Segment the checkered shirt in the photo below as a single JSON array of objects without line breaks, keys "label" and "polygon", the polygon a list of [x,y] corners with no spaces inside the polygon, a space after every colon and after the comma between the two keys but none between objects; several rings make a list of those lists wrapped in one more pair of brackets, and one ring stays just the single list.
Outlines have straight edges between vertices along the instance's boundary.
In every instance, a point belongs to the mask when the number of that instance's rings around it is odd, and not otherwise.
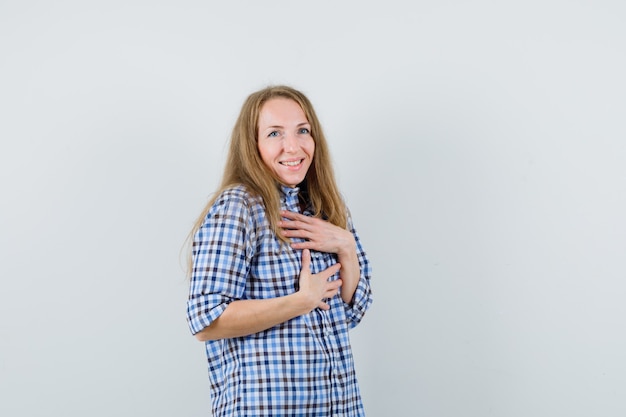
[{"label": "checkered shirt", "polygon": [[[205,342],[214,417],[231,416],[363,416],[364,412],[355,373],[348,331],[359,323],[371,303],[370,264],[349,218],[349,228],[355,237],[361,273],[352,303],[348,306],[338,295],[329,300],[330,310],[317,309],[261,332],[247,336]],[[231,301],[242,299],[264,299],[288,295],[296,291],[301,267],[301,252],[281,243],[270,228],[261,199],[248,193],[244,186],[236,186],[225,191],[218,197],[195,236],[193,246],[193,270],[187,307],[188,322],[193,335],[210,325],[226,308]],[[311,273],[317,273],[337,262],[336,254],[311,251]],[[281,209],[299,212],[298,188],[281,187]],[[310,209],[302,213],[311,216]]]}]

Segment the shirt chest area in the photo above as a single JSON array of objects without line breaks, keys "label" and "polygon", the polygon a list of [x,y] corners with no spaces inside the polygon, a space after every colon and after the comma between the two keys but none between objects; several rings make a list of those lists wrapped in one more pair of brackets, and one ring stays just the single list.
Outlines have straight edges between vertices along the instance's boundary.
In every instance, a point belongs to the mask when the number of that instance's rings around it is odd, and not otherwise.
[{"label": "shirt chest area", "polygon": [[[277,289],[276,295],[283,295],[292,292],[297,285],[302,267],[302,250],[292,248],[290,243],[279,239],[271,228],[264,212],[262,218],[257,218],[257,237],[254,247],[253,255],[249,265],[249,288],[253,290],[263,288],[264,291],[271,291]],[[310,266],[310,272],[316,274],[326,269],[337,262],[337,255],[314,250],[310,250],[311,261]],[[281,197],[280,209],[301,214],[308,217],[313,217],[310,209],[303,209],[296,192],[289,191]],[[304,238],[292,238],[291,243],[304,242]],[[330,279],[338,279],[338,274]]]},{"label": "shirt chest area", "polygon": [[[291,278],[298,279],[302,266],[302,261],[303,251],[301,250],[292,248],[289,243],[284,242],[268,231],[257,243],[255,252],[251,260],[250,269],[251,275],[260,279],[270,279],[277,276],[284,278]],[[333,254],[314,250],[310,250],[310,272],[316,274],[337,263],[337,256]],[[305,241],[302,239],[292,239],[293,242],[300,242]]]}]

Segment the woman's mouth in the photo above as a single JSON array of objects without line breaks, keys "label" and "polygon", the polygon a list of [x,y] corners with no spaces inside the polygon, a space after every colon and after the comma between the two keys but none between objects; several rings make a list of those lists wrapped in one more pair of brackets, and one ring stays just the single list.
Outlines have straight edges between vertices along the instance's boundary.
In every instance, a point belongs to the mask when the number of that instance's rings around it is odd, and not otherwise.
[{"label": "woman's mouth", "polygon": [[283,161],[279,164],[290,167],[294,167],[300,165],[303,161],[305,159],[298,159],[300,160],[290,161]]}]

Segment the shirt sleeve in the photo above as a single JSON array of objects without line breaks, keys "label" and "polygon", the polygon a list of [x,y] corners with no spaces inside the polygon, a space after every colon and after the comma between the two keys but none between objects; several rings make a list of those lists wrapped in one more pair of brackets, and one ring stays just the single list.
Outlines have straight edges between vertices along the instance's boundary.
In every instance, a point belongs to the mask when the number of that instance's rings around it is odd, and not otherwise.
[{"label": "shirt sleeve", "polygon": [[189,298],[187,304],[187,319],[192,334],[196,334],[209,325],[221,315],[231,301],[241,298],[244,292],[250,263],[252,231],[252,220],[246,200],[242,196],[223,194],[216,201],[207,215],[203,224],[194,236],[192,255],[192,272]]},{"label": "shirt sleeve", "polygon": [[370,284],[371,274],[371,268],[369,260],[363,248],[359,237],[353,225],[352,219],[348,215],[348,227],[355,239],[358,260],[360,268],[360,277],[351,304],[344,303],[346,310],[346,315],[349,328],[355,328],[361,321],[365,313],[372,303],[372,296]]}]

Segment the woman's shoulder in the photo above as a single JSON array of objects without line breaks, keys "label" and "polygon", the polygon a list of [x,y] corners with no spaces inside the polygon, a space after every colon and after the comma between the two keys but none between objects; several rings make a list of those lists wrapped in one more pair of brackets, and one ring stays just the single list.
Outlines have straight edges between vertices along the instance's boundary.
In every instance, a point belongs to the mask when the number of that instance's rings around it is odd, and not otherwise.
[{"label": "woman's shoulder", "polygon": [[218,199],[225,198],[240,199],[248,201],[256,201],[261,199],[255,195],[255,193],[251,192],[247,186],[243,184],[235,184],[226,187],[220,191]]},{"label": "woman's shoulder", "polygon": [[260,207],[262,207],[262,199],[251,192],[249,190],[244,184],[236,184],[234,185],[228,186],[221,190],[214,201],[213,207],[215,208],[220,206],[239,207],[250,210],[256,210]]}]

